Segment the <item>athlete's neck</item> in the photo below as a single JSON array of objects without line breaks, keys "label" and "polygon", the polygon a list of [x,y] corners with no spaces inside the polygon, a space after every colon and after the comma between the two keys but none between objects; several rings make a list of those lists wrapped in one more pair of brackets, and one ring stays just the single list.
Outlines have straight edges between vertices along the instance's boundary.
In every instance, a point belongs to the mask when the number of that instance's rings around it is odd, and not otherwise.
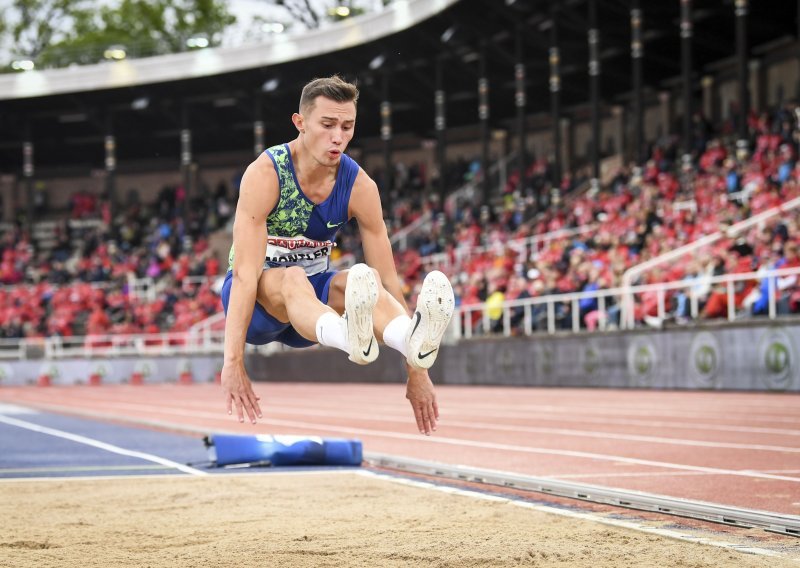
[{"label": "athlete's neck", "polygon": [[315,196],[326,197],[332,189],[336,179],[340,162],[333,166],[328,166],[319,162],[305,147],[300,137],[299,137],[293,141],[289,145],[296,176],[304,193],[313,200]]}]

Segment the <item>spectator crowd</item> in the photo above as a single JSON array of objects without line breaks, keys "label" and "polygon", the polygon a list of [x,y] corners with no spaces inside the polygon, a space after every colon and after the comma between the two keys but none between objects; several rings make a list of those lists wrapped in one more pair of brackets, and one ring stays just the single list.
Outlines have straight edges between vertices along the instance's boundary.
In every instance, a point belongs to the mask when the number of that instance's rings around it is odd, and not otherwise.
[{"label": "spectator crowd", "polygon": [[[711,276],[756,272],[756,276],[735,286],[734,309],[742,315],[766,314],[768,289],[777,289],[778,313],[800,313],[800,290],[795,277],[775,278],[765,273],[771,269],[800,267],[800,230],[796,210],[786,211],[735,235],[725,231],[731,226],[800,197],[800,108],[789,103],[773,111],[750,116],[750,154],[744,160],[734,152],[731,122],[712,129],[700,115],[696,116],[690,166],[682,165],[676,136],[663,136],[649,148],[647,163],[640,170],[624,165],[598,189],[590,189],[584,169],[565,176],[557,188],[552,185],[550,165],[544,157],[532,160],[523,173],[511,171],[495,203],[483,204],[470,193],[451,192],[446,199],[430,191],[425,168],[403,166],[394,173],[386,214],[391,233],[422,219],[420,230],[407,235],[407,246],[396,249],[396,261],[405,292],[413,305],[424,275],[430,269],[443,268],[453,281],[457,304],[467,307],[484,304],[494,331],[501,330],[503,301],[619,287],[626,270],[722,229],[724,237],[686,257],[644,272],[635,284],[686,281],[686,290],[672,291],[667,298],[667,319],[681,324],[691,319],[691,300],[696,298],[702,319],[727,316],[729,293],[708,281]],[[112,211],[108,203],[86,194],[75,194],[70,211],[58,221],[53,247],[39,248],[21,223],[0,235],[0,335],[6,338],[182,331],[222,309],[212,284],[225,268],[209,247],[209,235],[227,224],[233,213],[235,199],[224,185],[188,202],[183,187],[165,188],[154,204],[143,204],[134,199]],[[580,324],[588,329],[619,322],[619,301],[611,297],[601,309],[596,299],[587,298],[578,304]],[[656,294],[638,294],[634,319],[645,324],[662,325]],[[446,172],[450,188],[483,178],[477,162],[460,162]],[[361,255],[357,229],[350,224],[341,231],[333,259]],[[556,309],[557,325],[569,329],[574,316],[571,303],[562,303]],[[479,330],[484,313],[475,310],[463,323]],[[533,329],[543,329],[545,313],[533,313]],[[522,311],[512,313],[512,327],[521,331]],[[572,236],[548,239],[542,237],[573,228]],[[142,281],[152,288],[152,294],[139,292]]]}]

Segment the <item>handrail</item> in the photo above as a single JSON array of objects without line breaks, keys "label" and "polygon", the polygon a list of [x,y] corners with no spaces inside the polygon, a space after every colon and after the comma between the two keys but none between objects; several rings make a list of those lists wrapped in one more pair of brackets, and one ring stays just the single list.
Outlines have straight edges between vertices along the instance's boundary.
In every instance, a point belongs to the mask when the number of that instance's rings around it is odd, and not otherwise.
[{"label": "handrail", "polygon": [[[101,334],[78,337],[54,337],[0,340],[0,360],[23,360],[43,357],[49,359],[138,356],[162,356],[212,354],[222,354],[224,349],[224,330],[212,330],[207,326],[186,332],[146,334]],[[774,279],[800,275],[800,267],[719,276],[636,286],[629,289],[623,287],[552,295],[504,301],[502,305],[502,334],[509,337],[512,333],[511,323],[512,309],[523,308],[523,333],[530,336],[535,331],[533,308],[543,305],[545,309],[538,314],[546,317],[546,331],[551,334],[556,332],[556,304],[569,304],[571,308],[569,331],[577,332],[581,330],[578,302],[583,299],[598,299],[599,330],[608,329],[608,298],[621,300],[625,294],[656,293],[659,317],[665,317],[668,294],[677,290],[687,290],[693,319],[697,318],[699,298],[692,291],[698,285],[725,285],[727,298],[734,297],[734,285],[738,282],[768,278],[768,309],[765,317],[772,320],[778,317],[776,306],[778,289]],[[486,303],[458,307],[452,321],[450,340],[469,339],[477,333],[472,326],[462,327],[462,321],[476,312],[481,313],[482,333],[490,333],[490,320]],[[735,306],[729,300],[727,317],[728,321],[735,321],[737,317]],[[265,350],[248,345],[248,351],[270,352],[281,348],[274,346]],[[224,318],[221,312],[215,317]]]},{"label": "handrail", "polygon": [[[792,210],[800,205],[800,197],[796,197],[776,207],[769,209],[733,225],[724,232],[718,231],[654,258],[629,268],[622,276],[622,288],[630,288],[633,281],[646,271],[656,266],[672,261],[698,249],[711,244],[724,236],[732,237],[748,228],[780,213]],[[632,327],[632,305],[629,305],[628,296],[626,296],[626,300],[623,304],[623,321]]]},{"label": "handrail", "polygon": [[215,324],[225,320],[225,312],[219,312],[214,314],[191,326],[189,332],[192,333],[204,333],[207,331],[213,331],[212,328]]},{"label": "handrail", "polygon": [[[532,307],[545,305],[546,311],[537,315],[546,317],[546,331],[551,334],[556,332],[555,304],[569,304],[571,309],[570,316],[571,320],[569,329],[575,333],[581,329],[578,302],[583,299],[597,299],[600,318],[599,326],[602,331],[608,327],[607,299],[618,298],[621,306],[623,298],[645,293],[656,293],[659,319],[666,317],[666,304],[668,293],[678,290],[686,290],[690,304],[690,313],[693,318],[697,318],[699,313],[699,299],[692,290],[700,284],[712,286],[717,285],[725,285],[728,300],[727,308],[727,321],[737,320],[736,308],[730,300],[734,295],[734,285],[738,282],[757,280],[768,278],[768,312],[765,316],[774,320],[777,316],[777,291],[774,279],[789,276],[800,276],[800,267],[784,269],[773,269],[754,272],[714,276],[702,276],[697,279],[675,281],[653,284],[576,292],[505,301],[501,306],[502,312],[502,332],[504,336],[511,336],[511,311],[516,308],[523,308],[523,331],[525,335],[532,335],[534,325]],[[481,329],[487,334],[491,323],[488,313],[489,309],[485,303],[459,307],[453,318],[452,339],[471,338],[475,331],[470,327],[462,328],[463,320],[477,312],[481,313]],[[634,323],[622,326],[627,329],[634,329]],[[625,320],[621,319],[620,324],[626,324]]]},{"label": "handrail", "polygon": [[420,217],[390,236],[390,242],[393,248],[396,244],[400,250],[403,251],[407,248],[407,240],[409,235],[431,221],[432,217],[430,211],[425,211]]},{"label": "handrail", "polygon": [[[496,242],[488,244],[465,247],[458,247],[453,251],[457,264],[462,262],[467,258],[493,250],[502,250],[510,248],[522,253],[531,250],[531,257],[535,251],[534,247],[548,242],[589,232],[596,229],[596,225],[592,224],[569,229],[561,229],[542,234],[507,241],[502,243]],[[440,252],[421,257],[422,264],[430,269],[442,267],[446,269],[451,267],[450,260],[451,252]]]},{"label": "handrail", "polygon": [[224,330],[216,331],[206,330],[202,332],[189,332],[146,334],[103,334],[75,337],[49,337],[44,340],[44,356],[48,359],[57,359],[77,357],[109,357],[151,355],[176,355],[222,353],[224,345]]}]

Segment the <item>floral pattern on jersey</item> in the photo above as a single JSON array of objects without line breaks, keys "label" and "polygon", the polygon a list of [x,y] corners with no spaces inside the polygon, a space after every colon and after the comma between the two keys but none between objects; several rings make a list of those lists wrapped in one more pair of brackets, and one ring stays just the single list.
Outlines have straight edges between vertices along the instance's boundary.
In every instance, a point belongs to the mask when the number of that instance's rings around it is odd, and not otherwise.
[{"label": "floral pattern on jersey", "polygon": [[295,182],[290,163],[290,153],[285,145],[273,146],[268,150],[274,159],[277,166],[280,188],[280,195],[277,207],[267,218],[267,228],[270,235],[285,237],[302,236],[306,230],[313,208],[313,204],[304,198]]},{"label": "floral pattern on jersey", "polygon": [[[302,236],[306,231],[312,210],[314,205],[302,196],[292,173],[290,153],[285,145],[277,145],[266,150],[273,158],[277,167],[280,193],[278,203],[274,210],[267,218],[267,230],[269,235],[284,237]],[[233,268],[235,254],[233,244],[229,252],[229,271]]]}]

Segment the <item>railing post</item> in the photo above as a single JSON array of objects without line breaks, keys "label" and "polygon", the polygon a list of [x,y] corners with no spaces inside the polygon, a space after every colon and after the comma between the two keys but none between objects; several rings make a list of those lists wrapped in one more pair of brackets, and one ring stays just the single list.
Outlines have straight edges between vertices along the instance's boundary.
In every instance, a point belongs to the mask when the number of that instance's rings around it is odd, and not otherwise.
[{"label": "railing post", "polygon": [[634,307],[635,305],[634,294],[630,286],[625,286],[625,290],[621,298],[622,302],[620,320],[620,327],[624,329],[633,329],[635,326]]},{"label": "railing post", "polygon": [[574,297],[571,303],[572,315],[572,328],[573,332],[578,332],[580,329],[580,321],[579,300]]},{"label": "railing post", "polygon": [[727,295],[728,321],[735,321],[735,302],[733,286],[733,280],[727,280],[726,285],[727,291]]},{"label": "railing post", "polygon": [[532,333],[532,315],[531,311],[532,305],[528,302],[524,307],[524,332],[526,336],[530,336]]},{"label": "railing post", "polygon": [[461,307],[457,307],[455,311],[453,325],[453,338],[456,342],[462,339],[463,335],[462,322],[462,318],[464,318],[464,312]]},{"label": "railing post", "polygon": [[598,310],[599,314],[598,323],[598,329],[602,331],[606,331],[608,316],[606,312],[606,298],[603,294],[598,297]]},{"label": "railing post", "polygon": [[547,320],[548,332],[550,334],[555,334],[555,315],[554,300],[550,299],[547,304],[547,310],[548,322]]},{"label": "railing post", "polygon": [[504,337],[511,337],[510,314],[511,309],[506,305],[503,309],[503,333]]},{"label": "railing post", "polygon": [[768,271],[767,275],[768,281],[768,316],[770,320],[775,319],[776,317],[776,279],[772,273]]},{"label": "railing post", "polygon": [[665,292],[664,288],[660,288],[657,293],[658,309],[658,317],[663,321],[666,315],[665,311]]}]

